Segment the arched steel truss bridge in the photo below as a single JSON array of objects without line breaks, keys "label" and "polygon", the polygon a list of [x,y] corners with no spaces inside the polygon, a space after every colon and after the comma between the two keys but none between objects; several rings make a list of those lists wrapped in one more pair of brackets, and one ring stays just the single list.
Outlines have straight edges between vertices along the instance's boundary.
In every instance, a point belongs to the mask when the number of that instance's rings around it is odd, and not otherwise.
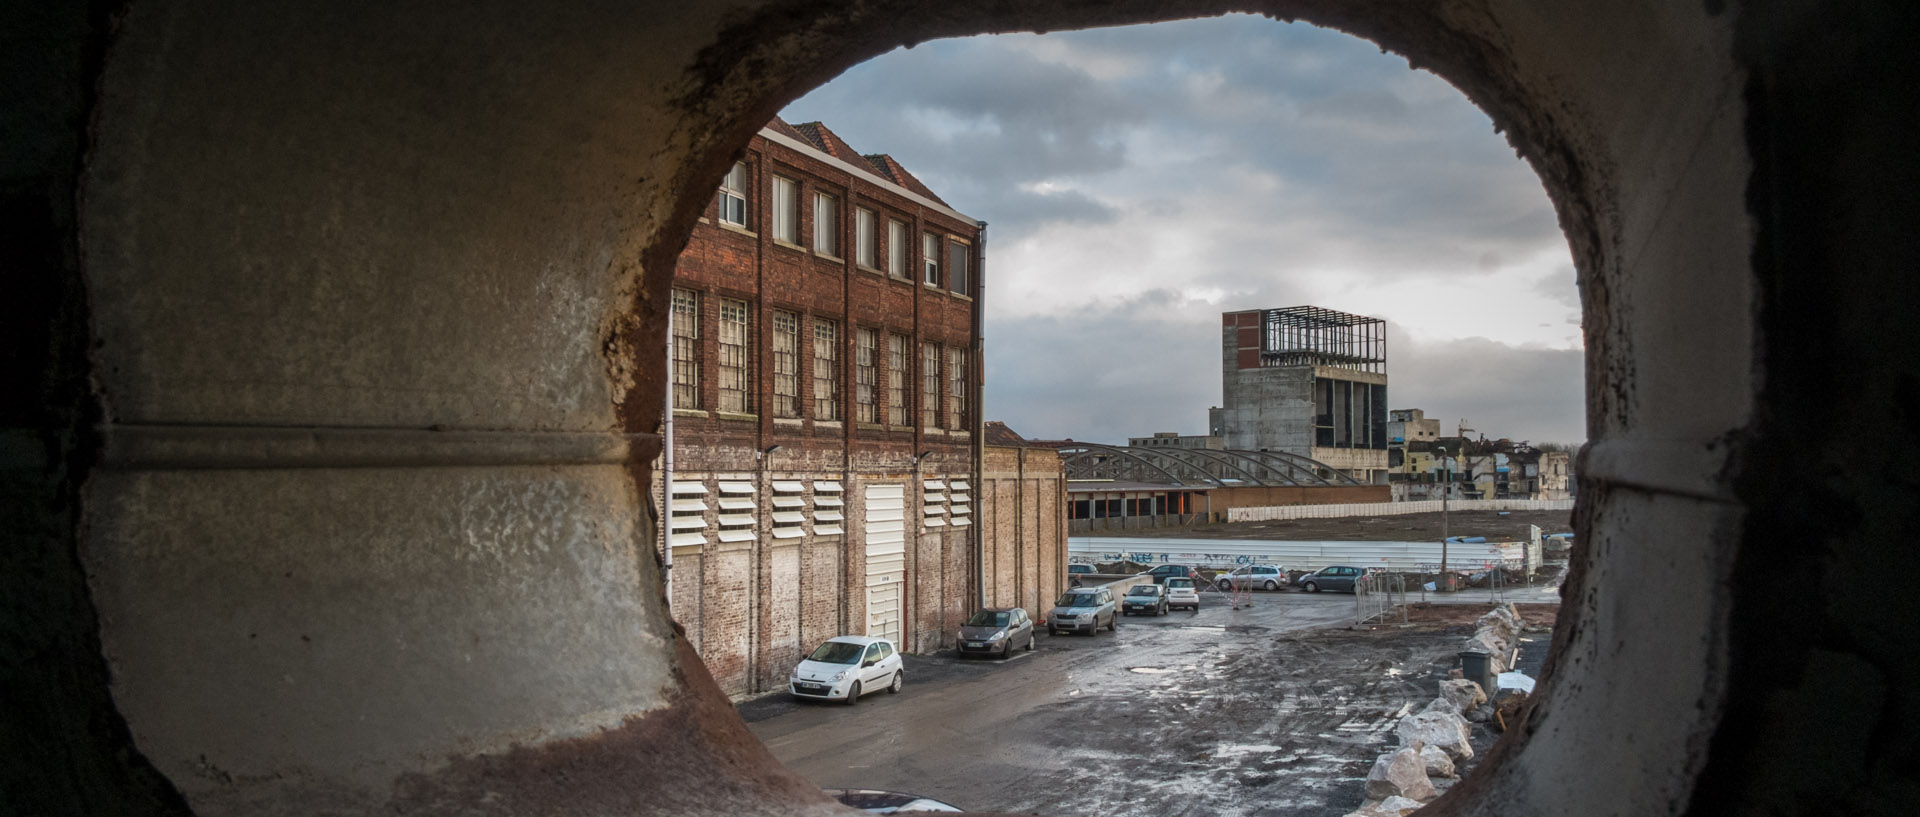
[{"label": "arched steel truss bridge", "polygon": [[1112,480],[1118,482],[1160,483],[1192,487],[1293,486],[1364,485],[1339,470],[1311,458],[1285,452],[1116,446],[1091,443],[1074,443],[1058,448],[1069,480]]}]

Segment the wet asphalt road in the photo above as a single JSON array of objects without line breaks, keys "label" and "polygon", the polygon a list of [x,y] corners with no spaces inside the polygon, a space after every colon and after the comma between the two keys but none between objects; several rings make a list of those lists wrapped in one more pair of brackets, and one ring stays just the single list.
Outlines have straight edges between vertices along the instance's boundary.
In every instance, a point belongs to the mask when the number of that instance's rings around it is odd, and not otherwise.
[{"label": "wet asphalt road", "polygon": [[1452,658],[1458,638],[1354,633],[1342,627],[1305,631],[1349,623],[1355,607],[1352,595],[1255,592],[1250,609],[1231,610],[1226,596],[1208,591],[1199,613],[1176,612],[1164,617],[1123,617],[1117,634],[1038,636],[1038,649],[1006,661],[908,655],[905,691],[870,695],[855,706],[800,702],[778,693],[739,706],[750,727],[783,763],[823,786],[890,789],[943,799],[967,809],[1069,815],[1178,815],[1343,814],[1358,805],[1362,778],[1373,757],[1391,740],[1392,717],[1404,706],[1423,707]]}]

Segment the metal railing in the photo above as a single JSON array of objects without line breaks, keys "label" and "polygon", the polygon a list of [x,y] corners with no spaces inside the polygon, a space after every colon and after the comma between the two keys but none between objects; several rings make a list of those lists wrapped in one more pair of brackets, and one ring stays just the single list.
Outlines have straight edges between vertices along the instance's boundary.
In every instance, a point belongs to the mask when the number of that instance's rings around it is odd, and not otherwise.
[{"label": "metal railing", "polygon": [[1356,626],[1374,623],[1407,622],[1406,606],[1408,602],[1405,576],[1398,573],[1374,572],[1365,575],[1355,583]]}]

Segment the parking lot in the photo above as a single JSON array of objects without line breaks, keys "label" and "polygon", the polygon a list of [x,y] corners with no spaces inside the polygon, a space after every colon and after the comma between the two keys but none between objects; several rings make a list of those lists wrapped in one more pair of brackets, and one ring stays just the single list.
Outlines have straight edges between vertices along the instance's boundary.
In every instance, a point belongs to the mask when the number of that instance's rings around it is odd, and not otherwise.
[{"label": "parking lot", "polygon": [[1423,707],[1452,663],[1466,629],[1455,624],[1348,630],[1354,600],[1351,595],[1254,592],[1250,608],[1232,610],[1225,595],[1205,592],[1200,612],[1123,618],[1117,633],[1052,637],[1040,632],[1038,650],[1004,661],[909,655],[905,692],[869,696],[856,706],[795,702],[780,693],[745,702],[738,709],[780,761],[823,786],[893,789],[944,799],[966,809],[1064,815],[1343,815],[1360,803],[1363,777],[1378,752],[1392,741],[1391,724],[1404,709]]}]

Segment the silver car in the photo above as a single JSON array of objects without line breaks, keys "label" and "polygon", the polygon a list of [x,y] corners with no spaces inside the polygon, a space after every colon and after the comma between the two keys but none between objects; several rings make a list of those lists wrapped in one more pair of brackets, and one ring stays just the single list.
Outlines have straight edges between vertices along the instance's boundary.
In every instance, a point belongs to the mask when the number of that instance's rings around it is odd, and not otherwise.
[{"label": "silver car", "polygon": [[1063,632],[1086,632],[1093,635],[1103,624],[1111,631],[1117,629],[1117,614],[1115,601],[1112,591],[1105,587],[1071,589],[1060,597],[1048,615],[1047,625],[1050,636]]},{"label": "silver car", "polygon": [[1230,591],[1238,587],[1254,588],[1266,590],[1276,590],[1288,583],[1288,576],[1283,567],[1270,565],[1248,565],[1216,577],[1215,584],[1221,591]]}]

